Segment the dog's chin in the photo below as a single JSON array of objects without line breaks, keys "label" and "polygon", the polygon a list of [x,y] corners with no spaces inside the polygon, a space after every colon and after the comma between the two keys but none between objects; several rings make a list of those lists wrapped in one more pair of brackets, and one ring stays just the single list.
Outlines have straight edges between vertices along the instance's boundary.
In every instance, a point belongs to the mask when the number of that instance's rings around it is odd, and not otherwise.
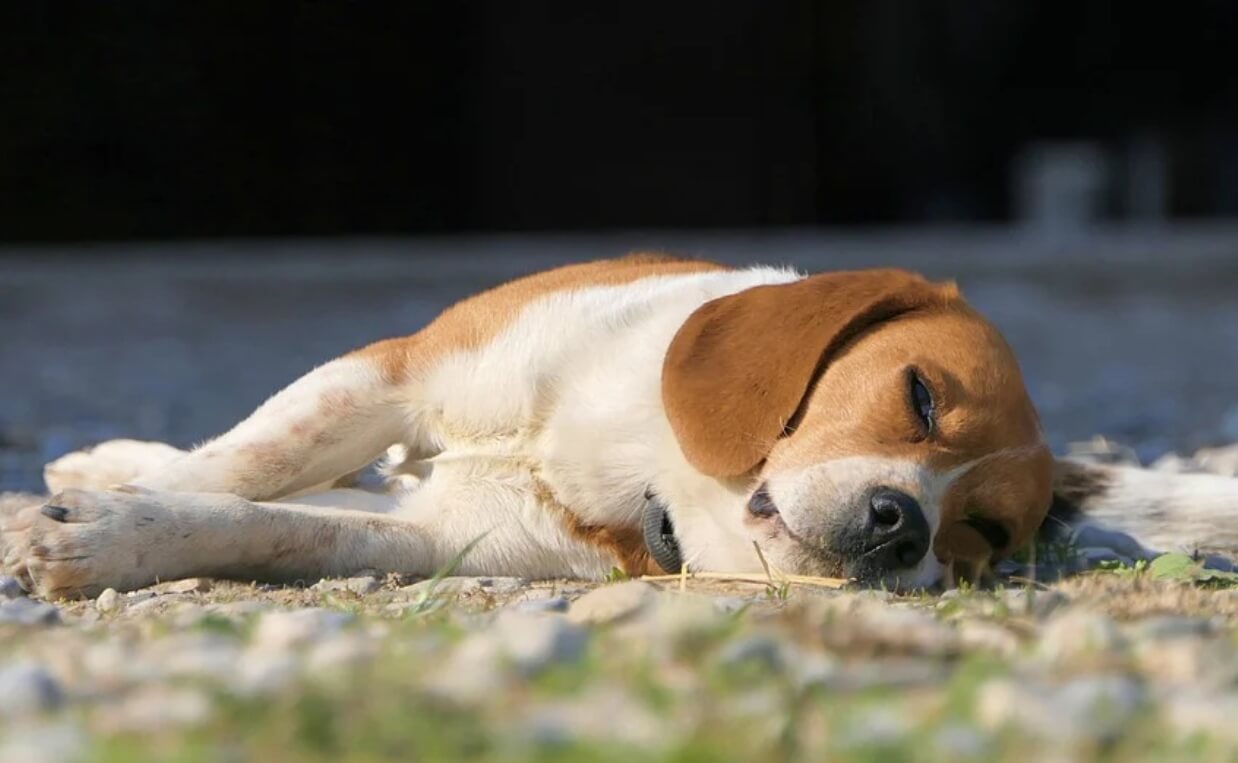
[{"label": "dog's chin", "polygon": [[803,541],[790,532],[779,516],[762,521],[749,523],[749,530],[765,561],[775,569],[803,576],[845,579],[860,587],[900,592],[928,590],[939,588],[944,577],[944,567],[930,552],[914,567],[898,570],[883,569],[861,554],[835,551],[828,548],[828,544],[813,544]]}]

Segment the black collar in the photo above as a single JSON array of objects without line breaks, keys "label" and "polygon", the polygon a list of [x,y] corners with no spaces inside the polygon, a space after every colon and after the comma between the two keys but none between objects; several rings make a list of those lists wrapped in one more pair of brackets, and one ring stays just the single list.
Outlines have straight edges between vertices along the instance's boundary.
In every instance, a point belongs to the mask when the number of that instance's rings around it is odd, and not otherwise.
[{"label": "black collar", "polygon": [[680,547],[674,532],[674,527],[668,514],[666,505],[650,489],[645,492],[646,503],[642,513],[642,530],[646,548],[652,558],[666,574],[679,574],[684,566]]}]

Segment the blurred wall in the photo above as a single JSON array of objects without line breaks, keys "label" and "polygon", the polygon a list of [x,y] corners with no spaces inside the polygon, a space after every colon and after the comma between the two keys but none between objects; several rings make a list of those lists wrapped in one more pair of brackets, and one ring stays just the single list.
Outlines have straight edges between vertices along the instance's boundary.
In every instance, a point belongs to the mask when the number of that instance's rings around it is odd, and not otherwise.
[{"label": "blurred wall", "polygon": [[[573,3],[569,2],[133,2],[7,3],[0,16],[0,241],[701,226],[759,226],[941,221],[999,221],[1041,214],[1108,218],[1238,216],[1238,3],[903,2],[899,0]],[[1084,199],[1056,210],[1071,188]]]}]

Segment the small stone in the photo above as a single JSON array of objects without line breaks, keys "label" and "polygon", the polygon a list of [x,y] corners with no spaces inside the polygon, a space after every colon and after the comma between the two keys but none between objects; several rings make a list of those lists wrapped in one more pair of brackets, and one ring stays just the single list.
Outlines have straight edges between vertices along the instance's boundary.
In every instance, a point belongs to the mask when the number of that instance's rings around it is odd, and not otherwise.
[{"label": "small stone", "polygon": [[206,578],[189,578],[173,582],[167,585],[165,590],[169,593],[181,594],[202,593],[206,593],[212,590],[213,584],[211,580]]},{"label": "small stone", "polygon": [[876,652],[908,653],[941,656],[955,653],[960,645],[954,630],[926,611],[908,608],[897,608],[882,604],[860,600],[860,606],[853,606],[847,611],[845,601],[839,601],[843,608],[835,606],[827,609],[828,616],[822,627],[822,636],[827,646],[836,651],[869,653]]},{"label": "small stone", "polygon": [[568,616],[573,622],[585,624],[597,624],[612,623],[633,616],[650,605],[659,592],[651,584],[640,581],[627,581],[596,588],[575,601],[568,612]]},{"label": "small stone", "polygon": [[1218,696],[1191,693],[1175,696],[1168,701],[1162,712],[1170,727],[1181,737],[1201,736],[1212,737],[1218,740],[1232,744],[1238,744],[1238,723],[1234,722],[1238,715],[1238,695]]},{"label": "small stone", "polygon": [[50,711],[59,707],[64,701],[63,692],[54,677],[43,667],[30,663],[17,663],[0,668],[0,718],[12,718]]},{"label": "small stone", "polygon": [[60,612],[55,606],[25,598],[20,598],[11,600],[0,602],[0,624],[14,624],[26,626],[55,625],[61,622]]},{"label": "small stone", "polygon": [[535,743],[542,746],[559,746],[582,740],[615,743],[624,746],[648,749],[657,749],[675,741],[675,730],[665,717],[653,712],[637,698],[618,688],[612,687],[599,687],[587,690],[582,696],[568,700],[553,701],[532,708],[521,724],[522,733],[528,734]]},{"label": "small stone", "polygon": [[361,576],[349,578],[324,578],[312,586],[311,590],[322,592],[348,592],[359,596],[363,596],[378,590],[382,587],[382,583],[374,576]]},{"label": "small stone", "polygon": [[878,660],[847,661],[837,663],[837,668],[826,681],[826,688],[841,691],[863,691],[875,689],[898,689],[921,686],[940,685],[948,676],[946,667],[941,660],[903,657],[888,657]]},{"label": "small stone", "polygon": [[728,615],[737,613],[752,605],[753,600],[749,598],[730,596],[713,598],[713,603],[715,608],[719,613]]},{"label": "small stone", "polygon": [[494,595],[506,595],[516,593],[529,584],[529,580],[525,578],[513,577],[483,577],[476,579],[481,590]]},{"label": "small stone", "polygon": [[1070,743],[1085,740],[1107,740],[1115,738],[1140,707],[1142,696],[1138,683],[1128,678],[1117,676],[1101,676],[1076,680],[1059,688],[1045,687],[1023,681],[1018,682],[1005,678],[990,680],[977,689],[975,707],[977,718],[982,727],[995,731],[1011,726],[1039,738]]},{"label": "small stone", "polygon": [[367,662],[376,654],[377,648],[371,640],[360,633],[343,633],[316,644],[307,655],[306,664],[311,671],[318,672],[344,668],[347,669],[354,668]]},{"label": "small stone", "polygon": [[161,612],[174,605],[191,599],[190,594],[178,593],[165,593],[151,597],[139,600],[135,603],[131,603],[127,608],[127,615],[135,615],[147,612]]},{"label": "small stone", "polygon": [[994,623],[981,620],[969,620],[962,621],[958,631],[958,635],[962,648],[967,651],[978,650],[1002,656],[1010,656],[1017,652],[1019,645],[1019,640],[1016,635],[1006,628]]},{"label": "small stone", "polygon": [[515,593],[528,585],[528,579],[513,577],[484,577],[454,576],[437,580],[429,579],[401,588],[401,592],[412,600],[431,595],[436,597],[450,595],[456,597],[476,595],[482,593],[493,595],[505,595]]},{"label": "small stone", "polygon": [[1131,637],[1137,641],[1174,639],[1182,637],[1206,637],[1216,632],[1216,626],[1212,621],[1203,618],[1171,615],[1148,617],[1134,625],[1130,630]]},{"label": "small stone", "polygon": [[160,640],[148,647],[148,658],[157,658],[164,676],[199,678],[210,680],[231,673],[241,656],[241,649],[236,638],[210,633],[193,633]]},{"label": "small stone", "polygon": [[549,598],[540,598],[526,599],[515,604],[513,608],[517,611],[524,613],[562,613],[568,611],[570,604],[568,600],[562,597],[553,597]]},{"label": "small stone", "polygon": [[933,747],[943,760],[977,760],[987,758],[991,744],[989,738],[975,729],[961,724],[953,723],[940,728],[933,736]]},{"label": "small stone", "polygon": [[273,608],[266,602],[254,600],[243,600],[212,605],[207,607],[207,614],[216,615],[230,619],[239,619],[268,612]]},{"label": "small stone", "polygon": [[308,608],[300,610],[269,612],[261,616],[254,633],[254,644],[260,647],[277,650],[283,650],[308,644],[327,636],[333,635],[354,619],[349,613],[316,608]]},{"label": "small stone", "polygon": [[351,592],[359,596],[367,595],[377,591],[382,588],[382,583],[375,576],[362,576],[350,578],[346,581],[347,589]]},{"label": "small stone", "polygon": [[199,725],[208,719],[210,712],[210,702],[204,693],[193,689],[152,686],[141,688],[126,696],[118,703],[100,708],[97,717],[97,724],[108,732],[149,733],[177,728]]},{"label": "small stone", "polygon": [[1072,611],[1050,620],[1043,629],[1037,647],[1037,654],[1043,659],[1052,663],[1072,662],[1081,658],[1094,658],[1115,652],[1125,647],[1125,639],[1113,620],[1101,614],[1083,611]]},{"label": "small stone", "polygon": [[1001,599],[1011,614],[1020,615],[1030,615],[1038,619],[1044,619],[1057,612],[1070,603],[1070,598],[1065,594],[1056,590],[1039,590],[1032,588],[1020,588],[1016,589],[1007,589],[1001,593]]},{"label": "small stone", "polygon": [[719,664],[724,667],[731,668],[754,665],[773,673],[782,672],[786,663],[781,642],[772,636],[764,634],[758,634],[733,640],[722,649],[718,657]]},{"label": "small stone", "polygon": [[501,649],[516,669],[527,675],[539,672],[551,664],[574,661],[582,655],[587,641],[587,634],[585,630],[563,616],[538,616],[506,611],[495,620],[492,635],[500,641]]},{"label": "small stone", "polygon": [[0,575],[0,600],[16,599],[25,597],[25,592],[16,578],[11,576],[6,576]]},{"label": "small stone", "polygon": [[1238,664],[1231,649],[1226,649],[1223,644],[1196,636],[1179,636],[1165,639],[1152,639],[1136,642],[1133,650],[1138,666],[1144,674],[1164,684],[1174,684],[1196,687],[1223,687],[1238,678]]},{"label": "small stone", "polygon": [[40,723],[29,720],[19,725],[13,724],[0,739],[0,763],[70,763],[87,759],[88,741],[82,729],[69,722]]},{"label": "small stone", "polygon": [[302,665],[296,654],[291,652],[281,652],[259,648],[249,650],[245,653],[228,679],[229,687],[241,696],[251,696],[273,694],[284,690],[290,686],[299,678]]},{"label": "small stone", "polygon": [[112,588],[107,588],[98,596],[95,602],[95,609],[101,613],[110,613],[121,609],[124,605],[118,592]]}]

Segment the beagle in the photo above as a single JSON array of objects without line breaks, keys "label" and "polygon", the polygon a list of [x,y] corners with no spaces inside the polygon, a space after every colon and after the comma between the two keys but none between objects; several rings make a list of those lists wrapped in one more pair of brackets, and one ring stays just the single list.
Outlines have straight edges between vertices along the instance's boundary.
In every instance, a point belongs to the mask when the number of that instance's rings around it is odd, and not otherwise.
[{"label": "beagle", "polygon": [[[45,469],[51,502],[3,519],[4,567],[44,596],[80,596],[191,576],[267,581],[309,581],[366,570],[427,575],[457,559],[461,574],[601,578],[616,566],[633,575],[670,569],[760,572],[766,563],[782,571],[898,587],[934,586],[951,569],[982,565],[1028,545],[1054,508],[1056,521],[1078,523],[1081,509],[1174,500],[1188,521],[1205,521],[1234,505],[1238,480],[1179,477],[1171,491],[1111,469],[1053,460],[1014,356],[998,331],[963,300],[957,288],[894,269],[805,275],[774,267],[736,268],[640,253],[616,260],[567,266],[514,281],[456,304],[415,335],[379,342],[320,366],[275,395],[227,433],[186,453],[162,444],[115,441],[63,457]],[[386,453],[381,487],[366,490],[354,477]]]}]

